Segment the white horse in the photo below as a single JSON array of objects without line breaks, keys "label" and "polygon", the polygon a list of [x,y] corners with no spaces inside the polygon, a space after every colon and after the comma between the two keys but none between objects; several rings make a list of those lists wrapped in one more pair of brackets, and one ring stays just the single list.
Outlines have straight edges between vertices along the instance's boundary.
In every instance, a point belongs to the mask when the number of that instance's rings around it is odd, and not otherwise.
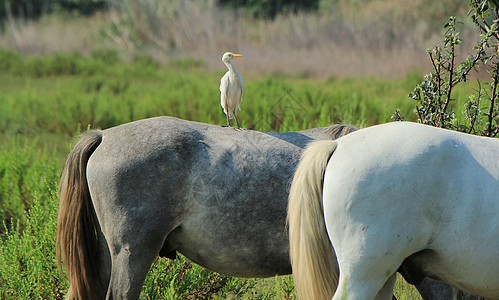
[{"label": "white horse", "polygon": [[442,281],[468,293],[499,300],[499,139],[479,137],[413,123],[397,122],[372,127],[357,131],[335,141],[314,141],[303,154],[294,177],[289,198],[288,214],[290,249],[295,285],[301,299],[391,299],[396,270],[411,269],[411,275],[417,279],[430,278]]}]

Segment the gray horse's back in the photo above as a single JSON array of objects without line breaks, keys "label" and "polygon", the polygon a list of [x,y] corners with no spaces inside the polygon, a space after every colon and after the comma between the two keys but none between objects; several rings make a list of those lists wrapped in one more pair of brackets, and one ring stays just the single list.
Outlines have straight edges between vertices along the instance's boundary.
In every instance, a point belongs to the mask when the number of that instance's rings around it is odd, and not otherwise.
[{"label": "gray horse's back", "polygon": [[225,274],[247,277],[262,277],[290,273],[287,235],[285,228],[288,186],[302,150],[313,139],[330,139],[356,129],[346,125],[341,125],[290,133],[270,133],[248,130],[239,130],[167,117],[160,117],[129,123],[103,131],[102,143],[92,156],[89,163],[89,185],[101,225],[114,235],[124,232],[136,233],[138,228],[151,239],[162,245],[151,247],[162,255],[170,257],[177,251],[201,265]]}]

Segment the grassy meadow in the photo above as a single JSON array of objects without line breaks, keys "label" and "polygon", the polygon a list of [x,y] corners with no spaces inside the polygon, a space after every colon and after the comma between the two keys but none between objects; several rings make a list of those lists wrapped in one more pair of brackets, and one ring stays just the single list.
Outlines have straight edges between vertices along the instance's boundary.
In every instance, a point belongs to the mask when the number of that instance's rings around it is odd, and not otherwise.
[{"label": "grassy meadow", "polygon": [[[75,54],[59,54],[48,56],[23,56],[8,50],[0,50],[0,216],[4,224],[0,231],[0,299],[62,299],[68,287],[68,279],[58,271],[55,256],[55,236],[58,201],[57,194],[57,182],[63,163],[72,143],[79,133],[89,128],[107,128],[139,119],[163,115],[221,125],[225,124],[225,116],[220,108],[218,85],[223,72],[212,71],[200,61],[193,59],[177,59],[164,66],[145,56],[134,56],[130,62],[123,62],[115,50],[97,50],[86,56]],[[414,71],[403,77],[395,79],[360,78],[356,79],[313,79],[297,76],[290,77],[277,73],[245,76],[244,68],[239,68],[245,80],[245,92],[239,119],[243,128],[266,131],[292,131],[338,123],[347,123],[362,127],[390,121],[392,114],[398,107],[407,120],[417,120],[414,111],[415,103],[406,96],[422,78],[421,72]],[[264,279],[249,279],[233,278],[206,270],[181,257],[176,260],[158,259],[145,282],[142,299],[294,299],[292,278],[288,276]],[[399,278],[395,294],[401,299],[420,299],[416,291]],[[455,90],[455,109],[459,111],[473,85],[469,84]]]}]

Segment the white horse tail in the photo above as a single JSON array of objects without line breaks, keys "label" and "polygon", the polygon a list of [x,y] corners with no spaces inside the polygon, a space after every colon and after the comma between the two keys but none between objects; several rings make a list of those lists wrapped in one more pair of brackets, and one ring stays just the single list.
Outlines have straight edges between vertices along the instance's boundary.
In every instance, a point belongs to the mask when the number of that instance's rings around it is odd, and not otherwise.
[{"label": "white horse tail", "polygon": [[94,290],[99,283],[94,279],[98,277],[96,258],[98,239],[97,240],[95,214],[90,196],[89,188],[87,183],[86,170],[88,160],[93,152],[102,141],[102,134],[98,131],[89,131],[81,136],[69,155],[62,172],[59,191],[60,203],[58,219],[56,251],[59,269],[63,261],[68,276],[71,282],[71,286],[65,299],[95,299]]},{"label": "white horse tail", "polygon": [[295,286],[299,299],[305,299],[330,300],[333,296],[338,283],[338,277],[336,257],[325,226],[322,198],[323,177],[327,164],[337,145],[334,140],[324,140],[311,143],[303,153],[293,179],[289,195],[288,214],[287,218],[289,229],[290,255]]}]

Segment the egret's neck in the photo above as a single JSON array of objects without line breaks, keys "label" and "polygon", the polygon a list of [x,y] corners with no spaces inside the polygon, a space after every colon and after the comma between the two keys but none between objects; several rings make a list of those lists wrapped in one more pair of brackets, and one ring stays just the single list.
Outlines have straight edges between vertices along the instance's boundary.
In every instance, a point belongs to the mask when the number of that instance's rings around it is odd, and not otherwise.
[{"label": "egret's neck", "polygon": [[224,62],[224,63],[227,67],[227,68],[230,70],[228,71],[233,73],[235,71],[235,67],[233,66],[232,62],[228,61],[229,62]]}]

